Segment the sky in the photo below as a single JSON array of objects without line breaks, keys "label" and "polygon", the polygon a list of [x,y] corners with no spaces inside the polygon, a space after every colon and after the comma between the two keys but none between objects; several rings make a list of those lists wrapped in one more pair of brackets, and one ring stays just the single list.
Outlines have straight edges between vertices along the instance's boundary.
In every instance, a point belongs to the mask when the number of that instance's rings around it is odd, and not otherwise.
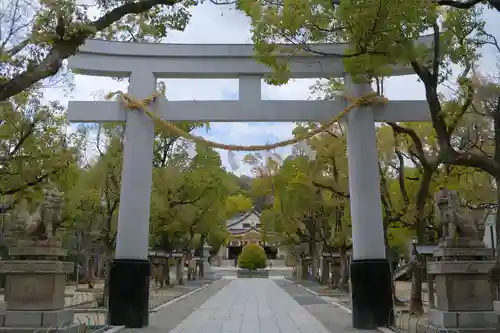
[{"label": "sky", "polygon": [[[209,3],[205,3],[192,9],[192,17],[184,32],[172,31],[166,39],[166,43],[182,43],[197,44],[216,43],[227,44],[250,43],[250,26],[248,18],[242,13],[228,7],[215,6]],[[211,123],[209,130],[203,129],[197,130],[196,134],[217,142],[246,145],[271,143],[290,138],[294,127],[294,123]],[[198,79],[177,79],[175,80],[164,80],[167,88],[167,99],[172,100],[233,100],[238,98],[238,80],[222,79],[218,80]],[[69,100],[95,100],[97,95],[101,96],[110,91],[126,90],[127,81],[117,82],[110,78],[93,77],[80,75],[75,75],[74,80],[75,88],[69,93],[63,89],[51,88],[45,92],[45,99],[50,100],[59,100],[65,104]],[[414,75],[389,78],[385,83],[384,89],[387,97],[394,100],[423,100],[425,95],[423,86]],[[306,100],[310,95],[310,87],[315,83],[315,79],[293,80],[285,86],[276,87],[262,84],[262,93],[263,99],[276,100]],[[492,48],[484,48],[481,66],[482,70],[492,74],[497,71],[495,63],[495,54]],[[498,20],[499,14],[492,12],[485,12],[489,31],[496,31],[500,39],[500,24]],[[237,171],[229,166],[227,152],[221,152],[222,161],[227,168],[237,174],[245,174],[250,175],[250,167],[241,163]],[[284,155],[290,154],[291,146],[276,150],[277,153]],[[236,157],[239,161],[247,153],[236,153]],[[93,154],[90,147],[88,153]]]}]

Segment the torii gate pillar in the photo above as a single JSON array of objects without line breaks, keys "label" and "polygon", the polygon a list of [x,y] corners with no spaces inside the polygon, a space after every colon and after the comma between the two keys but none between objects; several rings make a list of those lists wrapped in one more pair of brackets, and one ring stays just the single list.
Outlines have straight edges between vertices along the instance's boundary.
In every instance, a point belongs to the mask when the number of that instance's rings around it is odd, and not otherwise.
[{"label": "torii gate pillar", "polygon": [[[380,200],[380,181],[374,112],[372,106],[361,106],[350,111],[347,116],[347,146],[349,183],[350,205],[352,231],[353,257],[350,267],[352,318],[354,328],[363,329],[372,329],[374,324],[380,327],[393,323],[392,279],[389,261],[386,257],[381,205]],[[345,77],[345,92],[356,98],[363,96],[372,91],[369,84],[353,84],[349,77]]]}]

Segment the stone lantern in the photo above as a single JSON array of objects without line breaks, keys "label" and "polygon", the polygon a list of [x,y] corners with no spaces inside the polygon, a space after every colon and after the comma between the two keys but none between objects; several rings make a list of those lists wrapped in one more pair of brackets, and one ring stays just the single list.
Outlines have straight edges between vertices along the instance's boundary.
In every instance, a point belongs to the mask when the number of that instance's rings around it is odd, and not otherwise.
[{"label": "stone lantern", "polygon": [[299,278],[307,278],[309,262],[306,259],[307,254],[308,256],[309,251],[308,244],[304,243],[300,243],[302,244],[295,245],[293,248],[293,252],[295,256],[296,262],[295,275]]},{"label": "stone lantern", "polygon": [[213,273],[211,269],[211,266],[208,260],[209,260],[210,256],[210,250],[213,248],[209,244],[205,242],[202,249],[203,271],[203,276],[206,277],[207,277]]}]

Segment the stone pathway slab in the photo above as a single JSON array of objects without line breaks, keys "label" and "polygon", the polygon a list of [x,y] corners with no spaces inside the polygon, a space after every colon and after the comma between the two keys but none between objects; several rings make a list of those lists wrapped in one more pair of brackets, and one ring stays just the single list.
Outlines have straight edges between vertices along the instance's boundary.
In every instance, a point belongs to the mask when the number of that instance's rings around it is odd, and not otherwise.
[{"label": "stone pathway slab", "polygon": [[271,279],[261,279],[254,278],[248,279],[225,280],[230,283],[177,326],[169,333],[331,333],[322,324]]},{"label": "stone pathway slab", "polygon": [[371,333],[377,332],[377,330],[359,330],[352,328],[352,318],[350,312],[346,311],[346,308],[341,306],[338,298],[314,295],[304,288],[288,280],[282,279],[284,280],[275,280],[275,283],[281,287],[286,292],[298,302],[313,316],[319,320],[330,332],[337,333],[352,333],[356,332]]},{"label": "stone pathway slab", "polygon": [[140,329],[126,329],[123,333],[166,333],[173,329],[177,326],[191,314],[198,309],[218,292],[231,282],[227,280],[220,280],[214,282],[204,289],[199,290],[192,294],[169,305],[150,315],[150,321],[148,327]]}]

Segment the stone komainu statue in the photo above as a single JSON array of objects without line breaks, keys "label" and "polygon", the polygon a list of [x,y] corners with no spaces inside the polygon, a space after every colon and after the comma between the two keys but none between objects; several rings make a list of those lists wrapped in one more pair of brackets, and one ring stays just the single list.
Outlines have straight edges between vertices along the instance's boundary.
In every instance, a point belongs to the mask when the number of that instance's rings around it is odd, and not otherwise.
[{"label": "stone komainu statue", "polygon": [[443,188],[435,194],[435,201],[438,220],[442,226],[443,230],[443,237],[448,238],[455,239],[459,237],[473,240],[482,241],[484,236],[485,230],[484,219],[478,216],[474,216],[473,214],[464,214],[464,209],[460,205],[460,201],[457,192],[449,189]]},{"label": "stone komainu statue", "polygon": [[26,221],[25,226],[25,230],[26,236],[30,239],[35,241],[46,240],[49,238],[49,234],[48,234],[46,225],[43,220],[41,212],[41,208],[39,205],[33,214],[29,215]]},{"label": "stone komainu statue", "polygon": [[25,227],[25,232],[27,237],[35,241],[44,241],[51,238],[55,229],[61,221],[62,207],[62,193],[55,190],[44,190],[44,200],[38,205],[33,214],[29,215],[26,220]]}]

